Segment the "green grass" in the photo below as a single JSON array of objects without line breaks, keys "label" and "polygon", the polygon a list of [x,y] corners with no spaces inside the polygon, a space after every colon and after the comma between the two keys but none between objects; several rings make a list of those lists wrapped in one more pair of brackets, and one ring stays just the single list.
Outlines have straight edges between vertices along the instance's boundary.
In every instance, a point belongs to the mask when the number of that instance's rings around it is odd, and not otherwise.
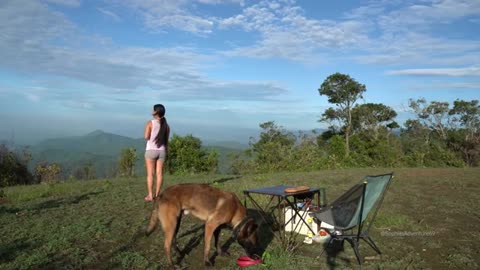
[{"label": "green grass", "polygon": [[[145,194],[145,179],[114,179],[12,187],[4,189],[3,198],[0,207],[0,269],[167,269],[167,263],[163,254],[163,233],[158,229],[149,238],[142,235],[153,204],[142,201]],[[374,239],[384,254],[381,260],[366,261],[364,269],[476,269],[480,264],[478,256],[480,233],[480,218],[478,202],[480,198],[480,168],[470,169],[394,169],[395,177],[371,232]],[[166,185],[189,182],[211,183],[215,187],[236,192],[243,201],[242,190],[264,186],[286,184],[326,188],[328,201],[332,200],[366,175],[390,172],[391,169],[372,168],[324,171],[301,173],[284,173],[251,175],[232,177],[222,175],[179,177],[165,176]],[[321,247],[317,245],[302,245],[294,252],[284,251],[276,238],[267,238],[264,226],[260,231],[267,246],[264,265],[252,266],[248,269],[327,269],[333,265],[335,269],[349,269],[357,266],[352,249],[346,244],[344,250],[327,263],[327,254],[320,256]],[[203,257],[203,239],[200,224],[194,217],[186,216],[179,231],[179,246],[186,252],[180,263],[190,269],[198,269]],[[216,257],[214,269],[238,269],[234,259],[245,254],[239,244],[235,243],[230,246],[231,257]],[[360,247],[363,256],[376,255],[363,242]],[[396,232],[417,234],[417,236],[401,236],[390,234]],[[231,232],[225,229],[222,238],[225,242]]]}]

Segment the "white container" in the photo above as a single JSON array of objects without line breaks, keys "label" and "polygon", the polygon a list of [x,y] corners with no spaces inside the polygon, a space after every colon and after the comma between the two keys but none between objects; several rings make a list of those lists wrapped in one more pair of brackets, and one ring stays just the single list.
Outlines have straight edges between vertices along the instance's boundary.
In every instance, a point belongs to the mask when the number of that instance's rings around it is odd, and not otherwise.
[{"label": "white container", "polygon": [[[314,235],[318,233],[319,226],[312,217],[308,213],[310,212],[301,210],[298,211],[299,214],[298,216],[289,206],[284,209],[285,219],[285,231],[290,232],[294,231],[300,234],[304,235],[308,235],[308,233],[312,233],[309,228],[311,228],[314,233]],[[302,221],[299,215],[303,218],[307,224]]]}]

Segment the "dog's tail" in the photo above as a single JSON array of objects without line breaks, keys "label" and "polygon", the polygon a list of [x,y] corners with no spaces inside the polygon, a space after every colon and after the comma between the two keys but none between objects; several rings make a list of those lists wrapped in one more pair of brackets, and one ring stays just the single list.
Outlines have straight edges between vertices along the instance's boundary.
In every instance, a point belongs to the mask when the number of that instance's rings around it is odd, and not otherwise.
[{"label": "dog's tail", "polygon": [[155,208],[152,212],[152,213],[150,217],[149,223],[145,231],[146,236],[149,236],[155,229],[157,225],[158,221],[158,210]]}]

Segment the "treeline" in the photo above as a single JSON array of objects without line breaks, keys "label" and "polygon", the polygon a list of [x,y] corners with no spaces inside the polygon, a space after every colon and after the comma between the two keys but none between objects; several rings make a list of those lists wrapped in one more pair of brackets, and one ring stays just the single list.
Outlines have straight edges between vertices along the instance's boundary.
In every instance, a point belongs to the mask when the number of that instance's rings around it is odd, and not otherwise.
[{"label": "treeline", "polygon": [[[0,145],[0,187],[24,184],[47,183],[51,183],[68,180],[88,180],[95,179],[97,176],[93,162],[89,161],[78,165],[72,169],[66,168],[59,163],[52,163],[45,161],[41,161],[31,167],[29,163],[32,159],[32,155],[28,152],[28,148],[24,148],[18,151],[11,150],[5,145]],[[170,140],[168,151],[168,157],[165,166],[165,170],[170,174],[183,174],[216,173],[218,165],[218,153],[215,151],[207,151],[203,148],[201,140],[191,135],[181,136],[174,134]],[[135,147],[127,147],[121,150],[117,163],[107,172],[108,178],[123,177],[136,177],[139,166],[144,166],[143,155],[138,154]]]},{"label": "treeline", "polygon": [[453,167],[478,166],[480,159],[480,108],[478,100],[467,101],[457,100],[451,104],[441,101],[433,101],[429,102],[424,99],[409,100],[409,106],[416,117],[406,121],[402,127],[396,122],[397,112],[384,104],[372,103],[358,104],[367,88],[347,75],[337,73],[328,77],[322,84],[318,91],[321,96],[326,96],[333,106],[327,109],[322,115],[320,122],[328,123],[329,129],[321,134],[294,134],[277,125],[272,121],[259,124],[262,131],[258,140],[251,140],[249,149],[235,157],[232,167],[233,173],[251,173],[302,170],[300,171],[356,167]]}]

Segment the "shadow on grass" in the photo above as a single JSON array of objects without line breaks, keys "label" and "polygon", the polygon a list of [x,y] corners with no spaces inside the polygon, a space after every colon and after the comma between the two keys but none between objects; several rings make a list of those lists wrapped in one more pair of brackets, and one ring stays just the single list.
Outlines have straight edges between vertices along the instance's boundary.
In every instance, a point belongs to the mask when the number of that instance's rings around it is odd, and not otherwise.
[{"label": "shadow on grass", "polygon": [[224,183],[226,182],[235,180],[241,178],[241,176],[232,176],[230,177],[225,177],[215,180],[212,181],[208,183],[209,185],[213,184],[217,184]]},{"label": "shadow on grass", "polygon": [[[182,269],[190,267],[182,263],[186,257],[204,241],[204,230],[205,224],[203,223],[192,224],[184,230],[179,230],[175,240],[172,246],[172,255],[174,255],[176,265]],[[120,268],[120,263],[111,260],[123,252],[136,249],[136,245],[145,238],[145,227],[141,226],[131,237],[129,240],[108,254],[104,256],[92,266],[96,269],[109,269]],[[258,231],[259,246],[261,255],[271,242],[274,236],[270,226],[262,221],[257,210],[253,209],[247,209],[247,214],[255,219],[259,226]],[[224,237],[220,237],[221,248],[227,255],[229,248],[237,241],[232,236],[232,229],[227,226],[220,226],[219,230],[223,231],[230,237],[225,241]],[[215,258],[220,255],[216,252],[210,257],[211,262],[215,264]],[[163,235],[161,228],[157,227],[155,231],[157,231]],[[216,245],[213,240],[210,246],[215,249]],[[180,241],[181,248],[176,244]],[[179,224],[181,228],[182,223],[180,220]],[[198,261],[198,263],[203,263],[203,261]],[[218,234],[221,235],[220,231]]]},{"label": "shadow on grass", "polygon": [[82,201],[87,200],[92,196],[97,195],[105,191],[98,191],[96,192],[91,192],[76,196],[64,198],[49,200],[37,204],[30,207],[22,208],[0,205],[0,214],[18,214],[24,210],[31,211],[37,211],[54,208],[61,207],[62,205],[77,204]]},{"label": "shadow on grass", "polygon": [[[347,258],[342,257],[338,256],[344,251],[344,246],[345,242],[343,241],[333,241],[329,247],[326,242],[322,248],[324,248],[324,253],[326,253],[327,257],[326,261],[328,269],[334,270],[335,269],[342,266],[342,268],[345,264],[349,264],[352,262]],[[339,264],[337,260],[341,260],[344,264]]]},{"label": "shadow on grass", "polygon": [[13,241],[10,243],[3,245],[0,246],[0,263],[6,263],[13,260],[19,255],[16,255],[26,251],[27,250],[35,248],[35,247],[39,245],[35,245],[26,238],[20,238],[22,239],[17,239]]},{"label": "shadow on grass", "polygon": [[15,214],[22,210],[22,209],[16,207],[12,207],[4,205],[0,205],[0,215],[3,214]]},{"label": "shadow on grass", "polygon": [[140,239],[145,237],[145,231],[143,225],[131,236],[129,240],[112,251],[99,259],[99,261],[96,261],[90,265],[87,266],[86,269],[116,269],[121,268],[120,262],[116,262],[111,259],[115,258],[119,254],[131,250],[135,247],[136,242]]},{"label": "shadow on grass", "polygon": [[52,208],[56,208],[62,206],[62,205],[77,204],[82,201],[87,200],[92,196],[100,194],[104,192],[105,191],[97,191],[95,192],[91,192],[76,196],[58,199],[50,200],[40,203],[32,207],[28,208],[28,210],[43,210]]}]

